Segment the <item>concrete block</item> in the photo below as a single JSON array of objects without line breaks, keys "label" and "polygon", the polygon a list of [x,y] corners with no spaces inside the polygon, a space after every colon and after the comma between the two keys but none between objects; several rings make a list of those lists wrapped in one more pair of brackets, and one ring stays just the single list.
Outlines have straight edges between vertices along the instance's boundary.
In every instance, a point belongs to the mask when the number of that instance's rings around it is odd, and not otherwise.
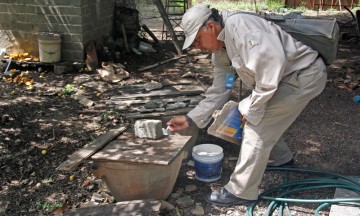
[{"label": "concrete block", "polygon": [[54,73],[57,74],[62,74],[70,72],[74,72],[72,71],[74,70],[72,64],[69,62],[65,62],[61,63],[58,63],[54,64]]},{"label": "concrete block", "polygon": [[162,121],[160,120],[146,119],[142,119],[140,120],[136,120],[135,123],[134,128],[135,132],[135,136],[141,138],[158,139],[162,137]]}]

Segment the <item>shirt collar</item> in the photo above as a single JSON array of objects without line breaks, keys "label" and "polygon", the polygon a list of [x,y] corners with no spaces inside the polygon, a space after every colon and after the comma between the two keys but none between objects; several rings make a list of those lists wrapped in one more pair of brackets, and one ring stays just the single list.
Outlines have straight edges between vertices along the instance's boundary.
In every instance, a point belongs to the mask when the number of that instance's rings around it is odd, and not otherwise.
[{"label": "shirt collar", "polygon": [[217,38],[218,40],[225,41],[225,29],[223,28],[221,32],[219,34]]}]

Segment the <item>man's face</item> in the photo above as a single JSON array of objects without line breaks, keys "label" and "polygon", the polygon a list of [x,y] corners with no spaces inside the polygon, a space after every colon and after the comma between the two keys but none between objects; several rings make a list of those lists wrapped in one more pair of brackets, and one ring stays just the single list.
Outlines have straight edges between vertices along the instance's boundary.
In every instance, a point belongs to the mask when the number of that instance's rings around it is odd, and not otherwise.
[{"label": "man's face", "polygon": [[218,40],[217,39],[219,32],[220,34],[221,28],[219,24],[212,21],[207,21],[205,25],[200,28],[196,37],[193,44],[194,47],[203,51],[212,53],[213,52],[220,50],[223,46],[223,42]]}]

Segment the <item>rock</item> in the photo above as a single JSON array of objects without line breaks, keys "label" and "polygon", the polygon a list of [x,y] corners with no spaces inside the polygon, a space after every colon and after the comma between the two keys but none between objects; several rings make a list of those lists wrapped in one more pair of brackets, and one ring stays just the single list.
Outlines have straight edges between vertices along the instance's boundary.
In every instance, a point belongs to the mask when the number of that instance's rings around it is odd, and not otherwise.
[{"label": "rock", "polygon": [[149,109],[162,108],[166,106],[167,102],[163,100],[159,99],[154,99],[156,100],[152,100],[146,103],[145,103],[144,107],[147,109]]},{"label": "rock", "polygon": [[162,122],[161,120],[145,119],[141,119],[136,121],[135,120],[134,128],[135,132],[135,136],[139,137],[140,138],[159,139],[163,135],[162,130]]},{"label": "rock", "polygon": [[93,193],[92,198],[91,196],[91,201],[99,202],[103,202],[104,199],[102,195],[97,193]]},{"label": "rock", "polygon": [[163,85],[162,83],[154,82],[147,82],[149,83],[145,83],[144,86],[145,90],[148,91],[159,89],[160,89],[164,86]]},{"label": "rock", "polygon": [[10,116],[8,114],[4,114],[1,119],[1,121],[5,123],[9,121],[10,120]]},{"label": "rock", "polygon": [[161,203],[161,209],[171,211],[175,209],[175,206],[172,204],[166,201],[162,200]]},{"label": "rock", "polygon": [[88,207],[92,207],[97,206],[100,204],[94,201],[87,201],[89,202],[81,203],[80,208]]},{"label": "rock", "polygon": [[182,208],[184,208],[192,206],[194,204],[194,200],[193,199],[192,200],[190,196],[183,196],[185,197],[180,197],[180,198],[176,200],[176,204]]},{"label": "rock", "polygon": [[201,203],[197,203],[195,208],[193,210],[192,208],[191,214],[195,216],[201,216],[205,215],[205,212],[203,206],[202,207]]},{"label": "rock", "polygon": [[201,100],[199,99],[191,99],[189,103],[189,105],[196,105],[194,106],[198,105]]},{"label": "rock", "polygon": [[141,107],[138,111],[141,113],[148,113],[155,112],[155,109],[146,109],[145,107]]},{"label": "rock", "polygon": [[197,189],[196,185],[186,185],[185,188],[185,192],[192,192],[196,190]]},{"label": "rock", "polygon": [[169,199],[177,199],[182,195],[178,193],[177,193],[173,193],[171,194]]},{"label": "rock", "polygon": [[24,142],[20,139],[16,139],[14,144],[17,146],[22,144]]},{"label": "rock", "polygon": [[7,210],[8,206],[10,203],[9,201],[1,201],[0,199],[0,215],[4,215],[3,214],[5,215],[5,211]]},{"label": "rock", "polygon": [[194,162],[193,160],[189,160],[187,164],[187,165],[191,167],[195,167]]},{"label": "rock", "polygon": [[186,103],[182,102],[175,102],[177,103],[170,104],[169,103],[166,107],[167,110],[173,110],[186,107]]}]

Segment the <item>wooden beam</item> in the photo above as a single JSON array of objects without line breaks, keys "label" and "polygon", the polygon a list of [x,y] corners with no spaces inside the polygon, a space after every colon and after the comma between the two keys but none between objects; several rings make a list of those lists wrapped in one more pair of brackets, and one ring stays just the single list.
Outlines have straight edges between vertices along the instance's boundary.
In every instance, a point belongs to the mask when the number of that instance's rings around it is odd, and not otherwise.
[{"label": "wooden beam", "polygon": [[125,117],[129,119],[135,119],[150,118],[166,116],[171,116],[183,114],[186,114],[194,108],[187,108],[179,109],[172,111],[160,112],[154,113],[134,114],[127,114]]},{"label": "wooden beam", "polygon": [[168,17],[165,9],[163,4],[161,0],[153,0],[159,11],[166,27],[173,39],[173,42],[177,51],[179,55],[183,55],[181,47],[179,46],[177,37],[170,21]]},{"label": "wooden beam", "polygon": [[154,41],[157,45],[159,42],[159,41],[152,31],[148,28],[146,24],[143,24],[142,27],[150,36]]},{"label": "wooden beam", "polygon": [[179,96],[194,95],[198,95],[204,93],[204,91],[200,90],[195,90],[191,91],[174,91],[170,92],[162,91],[164,92],[158,91],[153,91],[148,93],[142,94],[131,94],[120,96],[115,96],[111,97],[111,100],[125,99],[136,98],[156,97],[163,96]]},{"label": "wooden beam", "polygon": [[148,66],[143,67],[138,69],[138,71],[142,72],[143,71],[156,67],[169,62],[175,60],[185,57],[187,55],[183,55],[176,57],[162,61]]},{"label": "wooden beam", "polygon": [[[115,104],[124,105],[128,106],[136,104],[144,104],[149,102],[153,100],[151,99],[146,99],[140,100],[142,99],[128,100],[122,100],[112,99],[111,101],[107,101],[106,104]],[[165,101],[168,103],[181,102],[193,100],[193,99],[197,100],[201,100],[205,97],[198,95],[191,97],[187,97],[169,98],[162,98],[161,100]]]},{"label": "wooden beam", "polygon": [[103,205],[73,209],[70,209],[64,212],[63,216],[78,216],[82,215],[101,216],[124,216],[135,215],[140,216],[157,215],[160,211],[161,205],[160,201],[135,200],[136,201],[128,201],[120,202],[113,204]]},{"label": "wooden beam", "polygon": [[124,131],[125,131],[128,126],[127,124],[125,125],[120,125],[117,127],[102,135],[96,139],[91,143],[86,145],[82,148],[77,151],[70,156],[69,159],[64,162],[56,168],[58,170],[69,171],[73,170],[84,160],[88,158],[101,148],[112,140]]}]

